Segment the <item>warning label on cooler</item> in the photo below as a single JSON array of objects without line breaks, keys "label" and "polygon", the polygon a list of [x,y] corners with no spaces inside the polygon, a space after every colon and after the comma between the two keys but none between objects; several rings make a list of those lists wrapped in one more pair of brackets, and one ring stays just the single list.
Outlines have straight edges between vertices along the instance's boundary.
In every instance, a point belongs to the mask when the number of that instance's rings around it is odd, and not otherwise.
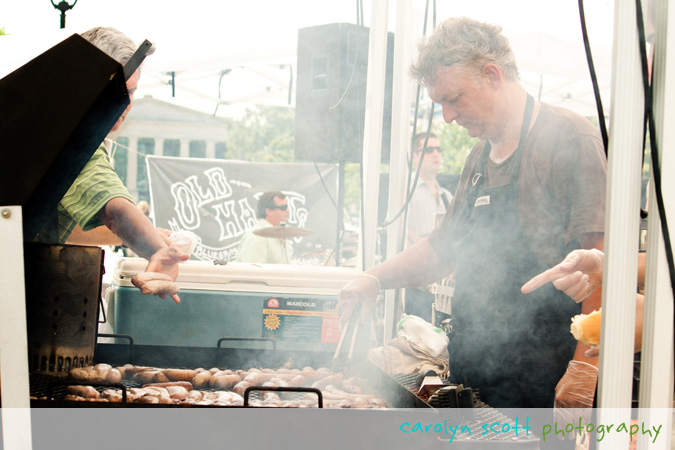
[{"label": "warning label on cooler", "polygon": [[264,300],[263,311],[263,337],[274,338],[281,340],[326,343],[337,343],[339,339],[339,318],[335,310],[337,299],[279,298],[275,297]]}]

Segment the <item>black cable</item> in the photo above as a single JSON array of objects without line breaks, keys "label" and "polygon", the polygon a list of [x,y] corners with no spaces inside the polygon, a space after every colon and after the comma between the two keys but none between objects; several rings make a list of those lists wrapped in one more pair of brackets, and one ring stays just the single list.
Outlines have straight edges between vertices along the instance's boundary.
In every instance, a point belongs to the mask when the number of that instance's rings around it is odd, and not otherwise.
[{"label": "black cable", "polygon": [[[402,229],[403,230],[400,243],[401,248],[404,248],[407,234],[408,208],[418,184],[419,177],[426,152],[423,150],[421,154],[415,174],[414,183],[411,189],[410,186],[410,178],[409,176],[407,192],[409,192],[408,196],[401,210],[404,211],[404,217]],[[433,122],[434,105],[432,102],[431,108],[430,119],[428,125],[424,142],[422,149],[427,147],[430,135],[432,122]],[[415,152],[414,143],[415,139],[413,136],[413,143],[411,144],[411,148]],[[410,164],[412,164],[411,160]]]},{"label": "black cable", "polygon": [[597,107],[599,124],[606,156],[608,152],[608,135],[606,125],[605,117],[596,74],[593,61],[586,25],[584,9],[583,4],[583,0],[578,0],[580,20],[582,29],[583,39],[585,49],[591,78]]},{"label": "black cable", "polygon": [[[404,217],[402,241],[405,241],[407,223],[407,208],[416,188],[420,170],[424,156],[423,154],[418,164],[414,180],[414,184],[411,185],[412,172],[412,158],[408,158],[408,178],[406,188],[406,200],[399,211],[395,215],[393,219],[383,221],[380,227],[385,228],[389,226],[393,223],[405,212],[406,216]],[[421,95],[421,87],[418,83],[416,101],[414,110],[413,129],[411,140],[411,150],[414,151],[414,144],[416,137],[417,123],[417,119],[419,108],[419,103]],[[428,141],[434,114],[434,103],[432,102],[431,106],[429,122],[426,133],[426,136],[423,149],[426,146]],[[425,8],[423,27],[423,36],[427,33],[429,10],[429,0],[427,0]],[[436,4],[434,0],[433,7],[433,27],[435,30],[436,22]]]},{"label": "black cable", "polygon": [[359,4],[361,0],[357,0],[357,24],[359,28],[357,32],[357,40],[356,51],[349,80],[342,94],[338,100],[335,105],[329,107],[329,111],[334,111],[343,101],[352,85],[358,64],[360,50],[361,44],[361,34],[363,25],[362,12],[362,8],[363,7],[359,8]]},{"label": "black cable", "polygon": [[230,69],[222,71],[221,72],[218,83],[218,101],[215,108],[213,114],[211,115],[215,117],[215,116],[220,105],[221,95],[221,86],[223,77],[231,71]]},{"label": "black cable", "polygon": [[290,72],[290,76],[288,92],[288,105],[291,105],[292,101],[292,96],[293,76],[293,70],[292,65],[289,66]]},{"label": "black cable", "polygon": [[323,177],[316,161],[313,161],[314,166],[317,173],[324,189],[327,195],[336,209],[336,211],[338,207],[336,202],[332,196],[327,186]]},{"label": "black cable", "polygon": [[[407,208],[411,200],[416,188],[424,157],[424,151],[423,151],[415,172],[414,183],[413,181],[412,187],[407,193],[405,202],[397,213],[393,218],[389,220],[384,222],[381,226],[385,228],[389,226],[399,218],[404,212],[407,213]],[[432,103],[428,126],[425,139],[423,149],[427,146],[428,141],[432,123],[433,121],[434,108],[435,104]]]},{"label": "black cable", "polygon": [[[366,265],[365,250],[366,246],[365,237],[365,206],[364,189],[363,156],[364,158],[363,149],[364,145],[363,140],[363,136],[364,132],[363,127],[363,123],[361,123],[358,131],[359,141],[359,172],[360,194],[360,228],[362,249],[361,260],[361,267],[365,270],[367,269]],[[361,33],[363,25],[363,11],[362,0],[356,0],[357,16],[357,24],[359,27],[358,32]],[[355,68],[361,44],[360,34],[357,40],[357,47],[355,61]],[[357,94],[357,110],[360,110],[360,90]],[[357,83],[360,89],[361,83]],[[354,70],[352,74],[353,77]]]},{"label": "black cable", "polygon": [[427,0],[425,8],[425,12],[423,26],[423,35],[426,35],[427,24],[428,20],[429,2],[429,0]]},{"label": "black cable", "polygon": [[[646,50],[646,45],[644,37],[644,27],[642,21],[643,20],[641,6],[636,9],[636,15],[638,23],[638,32],[641,72],[642,75],[643,89],[645,97],[643,120],[642,153],[642,166],[644,166],[646,148],[647,130],[649,118],[649,110],[652,106],[653,103],[652,98],[653,93],[650,85],[648,65]],[[641,217],[645,216],[647,213],[641,210]]]},{"label": "black cable", "polygon": [[[413,131],[410,142],[410,148],[414,150],[414,144],[416,136],[417,122],[421,92],[421,85],[418,84],[417,88],[414,112],[413,126],[412,127]],[[413,160],[410,154],[407,154],[408,175],[405,190],[407,198],[411,188]],[[407,215],[405,215],[402,227],[401,242],[400,246],[402,249],[405,244],[405,240],[407,233],[406,231],[407,227]],[[389,221],[385,220],[383,223],[379,224],[379,227],[384,228],[392,224],[396,219]],[[407,200],[396,215],[396,218],[400,216],[402,210],[406,208],[409,203]],[[388,214],[388,208],[386,215]],[[433,117],[432,113],[431,117]]]},{"label": "black cable", "polygon": [[[412,149],[414,144],[415,136],[417,128],[417,121],[419,109],[419,105],[421,96],[421,86],[419,83],[417,86],[416,98],[414,110],[414,116],[412,130],[413,130],[410,142],[411,146],[410,148]],[[406,193],[410,188],[410,181],[412,174],[411,167],[412,169],[412,159],[410,154],[407,154],[408,170],[408,178],[407,182]]]},{"label": "black cable", "polygon": [[[650,82],[646,56],[644,27],[642,10],[640,0],[636,0],[638,35],[639,33],[643,87],[645,91],[645,114],[648,119],[649,132],[650,136],[650,147],[652,155],[652,171],[655,185],[654,187],[658,210],[661,222],[661,229],[663,237],[671,284],[671,289],[675,299],[675,267],[665,208],[663,201],[661,179],[661,173],[659,153],[653,114],[653,82]],[[675,315],[673,319],[675,323]]]}]

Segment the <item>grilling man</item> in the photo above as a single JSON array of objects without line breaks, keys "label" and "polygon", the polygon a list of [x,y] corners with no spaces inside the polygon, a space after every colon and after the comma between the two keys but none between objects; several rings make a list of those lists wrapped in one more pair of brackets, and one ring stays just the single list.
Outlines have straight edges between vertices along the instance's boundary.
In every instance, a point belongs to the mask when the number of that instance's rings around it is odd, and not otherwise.
[{"label": "grilling man", "polygon": [[[137,254],[149,260],[146,272],[154,274],[154,278],[163,281],[159,290],[144,290],[164,298],[168,294],[178,303],[177,289],[173,283],[178,275],[178,262],[188,259],[188,255],[175,246],[168,245],[168,240],[133,203],[131,196],[112,166],[105,145],[101,143],[58,205],[57,224],[48,224],[40,233],[38,240],[42,242],[52,242],[93,245],[117,245],[121,241]],[[127,36],[114,28],[98,27],[81,34],[84,38],[122,64],[126,63],[136,51],[137,45]],[[140,76],[140,68],[126,82],[131,102],[110,131],[118,130],[131,108]]]},{"label": "grilling man", "polygon": [[588,120],[570,111],[535,101],[520,84],[514,55],[500,27],[466,18],[449,18],[420,44],[418,61],[411,67],[411,74],[428,89],[429,97],[441,106],[445,122],[456,121],[470,136],[482,139],[468,156],[457,190],[442,224],[423,240],[357,278],[342,290],[338,307],[343,323],[360,303],[362,316],[370,312],[378,290],[428,284],[455,271],[456,286],[452,306],[453,329],[449,345],[451,380],[480,390],[481,399],[491,406],[505,408],[537,407],[548,408],[560,404],[582,407],[591,406],[597,374],[597,359],[585,356],[586,346],[575,342],[569,331],[570,318],[581,311],[590,312],[600,306],[598,292],[579,306],[549,284],[526,297],[519,288],[533,276],[558,263],[573,248],[603,248],[606,164],[601,136]]}]

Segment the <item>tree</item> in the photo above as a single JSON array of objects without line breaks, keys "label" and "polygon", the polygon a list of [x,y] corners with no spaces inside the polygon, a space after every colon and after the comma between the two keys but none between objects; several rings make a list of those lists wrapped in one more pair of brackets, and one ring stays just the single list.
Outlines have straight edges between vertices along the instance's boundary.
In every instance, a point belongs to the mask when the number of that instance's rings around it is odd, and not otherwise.
[{"label": "tree", "polygon": [[0,36],[4,35],[8,35],[5,30],[4,27],[0,27]]},{"label": "tree", "polygon": [[[258,105],[253,108],[248,108],[240,119],[227,119],[226,124],[229,135],[226,158],[250,161],[271,162],[294,162],[294,143],[295,113],[293,108]],[[443,148],[443,173],[460,174],[467,155],[478,139],[469,137],[464,129],[455,123],[447,124],[438,123],[433,126],[433,130],[440,138]],[[346,166],[345,185],[345,209],[351,213],[359,214],[360,200],[360,171],[359,164],[349,162]],[[388,164],[382,164],[381,172],[385,173],[389,171]]]},{"label": "tree", "polygon": [[434,127],[443,147],[443,164],[442,173],[456,174],[460,174],[464,166],[464,163],[470,151],[479,140],[478,138],[472,138],[467,134],[465,130],[454,122],[450,124],[444,124]]},{"label": "tree", "polygon": [[257,105],[254,109],[248,108],[240,120],[228,119],[226,125],[229,135],[227,157],[229,158],[249,161],[272,162],[288,162],[294,160],[294,126],[295,114],[292,108]]}]

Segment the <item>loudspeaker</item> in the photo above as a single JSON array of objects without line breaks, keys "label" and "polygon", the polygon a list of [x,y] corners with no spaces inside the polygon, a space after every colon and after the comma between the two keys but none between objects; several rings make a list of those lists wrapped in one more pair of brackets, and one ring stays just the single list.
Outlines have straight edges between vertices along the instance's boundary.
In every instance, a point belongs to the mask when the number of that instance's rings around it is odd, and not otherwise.
[{"label": "loudspeaker", "polygon": [[[369,28],[347,23],[336,23],[300,29],[298,35],[295,135],[295,159],[301,161],[328,162],[361,162],[361,149],[363,144],[369,39]],[[384,115],[382,135],[382,161],[388,161],[390,142],[394,34],[389,32],[387,50]]]},{"label": "loudspeaker", "polygon": [[0,80],[0,104],[3,108],[0,124],[0,205],[22,205],[24,240],[31,241],[54,213],[60,200],[123,112],[129,102],[123,68],[119,63],[80,36],[75,34]]}]

